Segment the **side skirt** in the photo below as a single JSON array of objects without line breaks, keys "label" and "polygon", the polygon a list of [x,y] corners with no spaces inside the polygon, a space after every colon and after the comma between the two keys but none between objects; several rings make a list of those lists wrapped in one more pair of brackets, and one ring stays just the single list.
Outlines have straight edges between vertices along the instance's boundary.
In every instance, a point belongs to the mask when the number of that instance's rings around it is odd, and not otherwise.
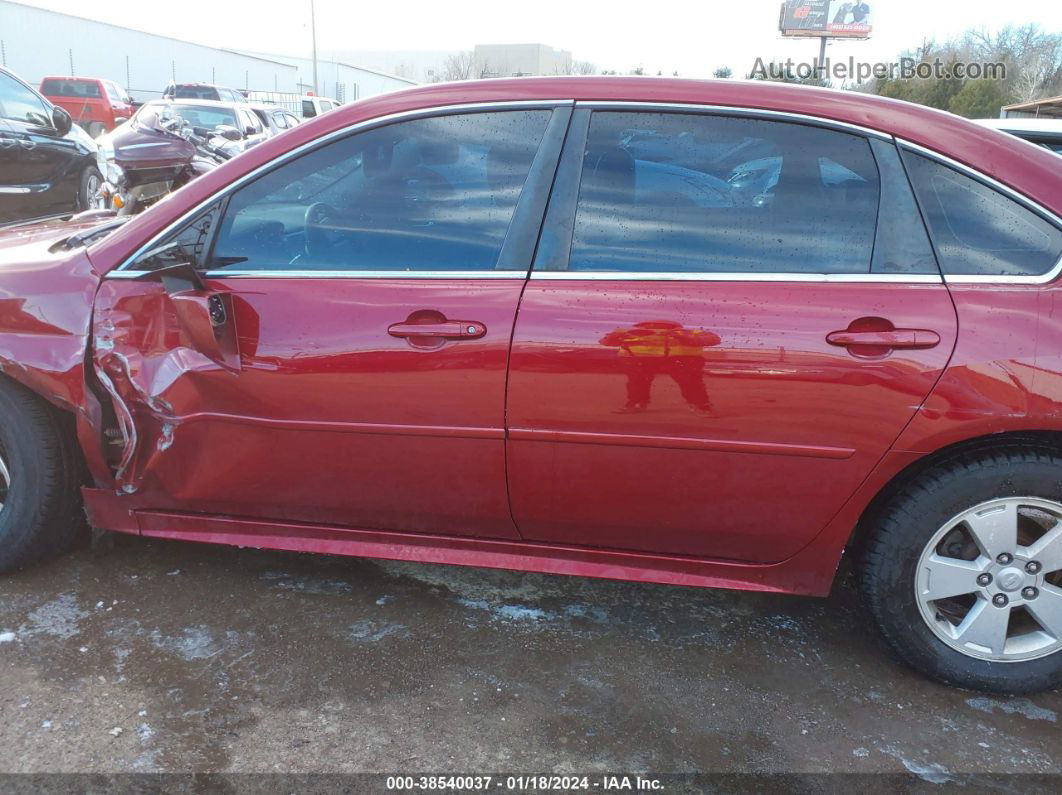
[{"label": "side skirt", "polygon": [[83,489],[85,504],[93,527],[142,536],[245,547],[514,570],[664,584],[824,596],[828,593],[836,564],[809,571],[805,562],[794,560],[768,565],[658,555],[592,548],[473,538],[448,537],[181,513],[130,509],[126,499],[104,489]]}]

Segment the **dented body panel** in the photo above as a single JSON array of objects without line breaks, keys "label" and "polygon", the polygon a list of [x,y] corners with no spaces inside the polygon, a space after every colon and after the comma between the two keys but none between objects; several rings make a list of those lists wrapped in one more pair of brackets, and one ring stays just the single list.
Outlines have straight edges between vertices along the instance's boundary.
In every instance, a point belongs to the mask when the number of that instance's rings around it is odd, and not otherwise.
[{"label": "dented body panel", "polygon": [[[1003,433],[1062,431],[1062,290],[1056,283],[877,286],[875,302],[917,329],[930,304],[942,344],[931,352],[884,359],[869,391],[846,352],[826,344],[824,335],[849,320],[837,285],[828,290],[836,318],[797,310],[825,302],[812,283],[714,287],[712,282],[674,282],[653,317],[628,316],[649,289],[630,280],[609,295],[586,284],[577,311],[562,308],[554,290],[520,275],[482,279],[232,278],[131,278],[120,269],[224,189],[301,146],[363,122],[425,108],[503,101],[636,101],[754,108],[811,116],[888,132],[971,165],[1059,215],[1062,205],[1052,154],[934,111],[862,95],[735,82],[557,78],[423,87],[348,105],[261,144],[187,186],[85,249],[62,241],[99,221],[34,225],[0,232],[0,371],[76,417],[79,440],[92,477],[84,495],[92,523],[107,530],[209,542],[661,582],[826,594],[843,549],[868,505],[894,478],[949,445]],[[680,321],[708,340],[733,406],[753,407],[757,421],[738,423],[739,411],[690,405],[692,389],[657,392],[661,414],[635,416],[618,409],[622,374],[615,329]],[[692,545],[680,530],[706,511],[686,498],[728,476],[754,484],[761,524],[777,543],[766,550],[728,505],[727,548],[714,555],[710,533]],[[428,319],[471,329],[463,336],[421,346],[389,331],[415,324]],[[797,535],[768,504],[775,481],[792,504],[808,508]],[[875,417],[863,402],[869,396],[894,408],[893,424],[859,431]],[[638,488],[648,483],[673,496],[648,517]],[[670,478],[668,461],[687,461],[694,490]],[[774,317],[778,294],[790,295],[791,325]],[[578,507],[594,515],[584,524],[566,522]],[[710,306],[727,304],[691,318],[683,306]],[[541,484],[560,482],[566,506]],[[775,400],[771,378],[779,393],[805,395],[804,400]],[[754,335],[740,329],[750,316],[760,323]],[[813,433],[833,421],[833,437]],[[710,453],[714,476],[702,464]]]}]

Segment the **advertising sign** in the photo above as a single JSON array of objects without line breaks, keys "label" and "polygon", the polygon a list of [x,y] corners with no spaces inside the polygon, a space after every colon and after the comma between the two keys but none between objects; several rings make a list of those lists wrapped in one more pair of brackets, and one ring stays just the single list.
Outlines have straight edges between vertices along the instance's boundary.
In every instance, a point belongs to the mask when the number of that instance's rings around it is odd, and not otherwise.
[{"label": "advertising sign", "polygon": [[823,36],[843,38],[868,38],[872,30],[870,5],[864,0],[785,0],[781,9],[780,28],[783,36]]}]

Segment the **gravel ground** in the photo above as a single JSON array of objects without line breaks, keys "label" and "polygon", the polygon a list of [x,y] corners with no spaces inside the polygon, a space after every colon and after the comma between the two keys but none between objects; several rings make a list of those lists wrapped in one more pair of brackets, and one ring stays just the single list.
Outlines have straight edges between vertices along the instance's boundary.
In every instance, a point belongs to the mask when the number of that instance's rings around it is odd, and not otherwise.
[{"label": "gravel ground", "polygon": [[681,588],[465,568],[368,561],[120,538],[110,552],[85,549],[31,571],[0,579],[0,772],[411,773],[754,773],[796,776],[826,772],[901,774],[914,789],[942,783],[1027,790],[1050,779],[993,778],[993,774],[1062,774],[1061,693],[1006,699],[951,689],[925,681],[893,660],[872,630],[851,586],[842,583],[828,600]]}]

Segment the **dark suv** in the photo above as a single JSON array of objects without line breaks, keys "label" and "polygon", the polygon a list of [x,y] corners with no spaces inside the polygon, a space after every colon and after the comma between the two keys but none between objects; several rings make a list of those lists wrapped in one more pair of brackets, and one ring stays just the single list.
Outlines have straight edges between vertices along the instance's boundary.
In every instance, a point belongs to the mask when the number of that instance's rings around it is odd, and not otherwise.
[{"label": "dark suv", "polygon": [[8,70],[0,67],[0,224],[58,214],[88,207],[102,180],[96,166],[96,145],[86,131],[74,125],[68,112],[54,105]]}]

